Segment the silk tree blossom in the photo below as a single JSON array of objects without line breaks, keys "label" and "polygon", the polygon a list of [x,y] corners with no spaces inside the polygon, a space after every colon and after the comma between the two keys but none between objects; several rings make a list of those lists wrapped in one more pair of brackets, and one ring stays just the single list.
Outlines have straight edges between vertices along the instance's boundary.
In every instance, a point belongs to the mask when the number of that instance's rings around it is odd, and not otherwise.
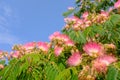
[{"label": "silk tree blossom", "polygon": [[49,38],[51,41],[55,39],[53,38],[56,38],[56,36],[60,35],[60,32],[57,31],[55,32],[51,35],[50,34]]},{"label": "silk tree blossom", "polygon": [[64,18],[65,23],[70,24],[74,24],[80,19],[78,17],[74,16],[70,17]]},{"label": "silk tree blossom", "polygon": [[62,52],[64,48],[63,47],[55,46],[54,51],[55,56],[57,56],[58,57]]},{"label": "silk tree blossom", "polygon": [[12,58],[19,58],[20,56],[20,52],[18,51],[13,51],[15,52],[11,52],[10,54]]},{"label": "silk tree blossom", "polygon": [[78,66],[81,62],[81,58],[82,58],[80,53],[78,52],[73,53],[69,58],[68,57],[67,64],[70,66]]},{"label": "silk tree blossom", "polygon": [[82,16],[83,19],[88,19],[86,18],[90,15],[89,14],[87,11],[83,13]]},{"label": "silk tree blossom", "polygon": [[50,37],[50,40],[53,41],[58,41],[58,43],[63,43],[61,44],[66,43],[67,45],[67,43],[71,45],[73,45],[73,43],[69,37],[65,34],[61,34],[58,32],[53,33]]},{"label": "silk tree blossom", "polygon": [[83,50],[89,55],[95,57],[103,55],[103,47],[99,44],[95,42],[90,42],[86,43],[83,47]]},{"label": "silk tree blossom", "polygon": [[69,40],[65,42],[65,45],[70,46],[74,46],[74,42],[71,40]]},{"label": "silk tree blossom", "polygon": [[93,69],[97,71],[98,72],[104,72],[104,74],[107,70],[107,66],[108,66],[112,63],[117,61],[117,60],[114,56],[108,55],[104,55],[97,58],[97,59],[93,61]]},{"label": "silk tree blossom", "polygon": [[105,17],[108,17],[109,15],[109,13],[105,11],[102,10],[100,14],[101,15]]},{"label": "silk tree blossom", "polygon": [[120,0],[119,0],[114,4],[114,8],[120,8]]},{"label": "silk tree blossom", "polygon": [[50,47],[48,43],[42,42],[37,42],[37,48],[40,49],[45,52],[48,52],[49,48]]},{"label": "silk tree blossom", "polygon": [[30,42],[25,44],[24,43],[23,48],[26,50],[31,50],[35,48],[36,47],[36,43],[34,42]]}]

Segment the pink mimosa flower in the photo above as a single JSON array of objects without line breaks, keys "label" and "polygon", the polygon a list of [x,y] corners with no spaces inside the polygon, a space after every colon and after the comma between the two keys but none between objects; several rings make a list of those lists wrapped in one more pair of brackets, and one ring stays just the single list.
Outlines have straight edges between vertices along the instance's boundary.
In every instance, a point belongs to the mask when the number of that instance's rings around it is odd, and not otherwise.
[{"label": "pink mimosa flower", "polygon": [[59,56],[62,52],[63,51],[63,47],[61,47],[55,46],[54,51],[55,56]]},{"label": "pink mimosa flower", "polygon": [[63,41],[67,41],[70,40],[68,36],[64,34],[63,33],[61,37]]},{"label": "pink mimosa flower", "polygon": [[93,69],[94,69],[98,72],[106,72],[107,68],[107,65],[108,67],[111,63],[116,62],[117,59],[113,56],[109,55],[105,55],[98,57],[95,61],[94,59],[93,65]]},{"label": "pink mimosa flower", "polygon": [[23,48],[26,50],[30,50],[35,48],[36,47],[36,43],[34,42],[30,42],[25,44],[24,43]]},{"label": "pink mimosa flower", "polygon": [[109,13],[104,11],[101,11],[101,15],[106,17],[109,16]]},{"label": "pink mimosa flower", "polygon": [[43,51],[48,52],[49,48],[49,45],[47,43],[43,42],[37,42],[37,47]]},{"label": "pink mimosa flower", "polygon": [[60,35],[60,32],[57,31],[55,32],[51,35],[49,37],[50,40],[52,41],[56,36]]},{"label": "pink mimosa flower", "polygon": [[90,42],[86,43],[83,47],[83,49],[88,55],[96,57],[97,56],[103,55],[103,49],[101,45],[95,42]]},{"label": "pink mimosa flower", "polygon": [[120,6],[120,0],[119,0],[114,4],[114,8],[119,8]]},{"label": "pink mimosa flower", "polygon": [[0,55],[4,53],[2,52],[4,51],[0,50]]},{"label": "pink mimosa flower", "polygon": [[71,40],[69,40],[64,43],[68,46],[74,46],[74,42]]},{"label": "pink mimosa flower", "polygon": [[77,23],[81,25],[84,23],[84,20],[80,19],[78,21],[77,19]]},{"label": "pink mimosa flower", "polygon": [[67,18],[66,18],[63,20],[67,23],[71,23],[74,24],[80,19],[78,17],[74,16],[73,17]]},{"label": "pink mimosa flower", "polygon": [[67,63],[69,66],[78,66],[81,62],[81,56],[79,52],[76,52],[74,53],[68,58]]},{"label": "pink mimosa flower", "polygon": [[19,58],[20,54],[20,52],[18,51],[14,51],[16,52],[11,52],[11,57],[15,58]]},{"label": "pink mimosa flower", "polygon": [[82,18],[87,19],[87,18],[89,14],[87,11],[83,13]]}]

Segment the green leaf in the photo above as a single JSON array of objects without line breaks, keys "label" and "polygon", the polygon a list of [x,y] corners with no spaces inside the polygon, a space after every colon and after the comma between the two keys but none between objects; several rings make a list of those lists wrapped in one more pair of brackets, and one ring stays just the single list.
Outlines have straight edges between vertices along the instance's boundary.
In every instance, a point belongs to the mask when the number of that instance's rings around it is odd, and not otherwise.
[{"label": "green leaf", "polygon": [[60,70],[58,68],[56,64],[51,65],[53,64],[48,64],[45,69],[45,73],[46,73],[47,80],[55,80],[55,78],[58,74]]},{"label": "green leaf", "polygon": [[106,80],[119,80],[117,79],[118,71],[115,67],[111,66],[108,68],[108,74],[107,72]]},{"label": "green leaf", "polygon": [[78,80],[77,71],[75,67],[71,67],[67,69],[65,69],[56,76],[55,80]]},{"label": "green leaf", "polygon": [[63,16],[66,17],[73,13],[74,11],[74,9],[70,9],[72,10],[68,10],[68,11],[63,13]]}]

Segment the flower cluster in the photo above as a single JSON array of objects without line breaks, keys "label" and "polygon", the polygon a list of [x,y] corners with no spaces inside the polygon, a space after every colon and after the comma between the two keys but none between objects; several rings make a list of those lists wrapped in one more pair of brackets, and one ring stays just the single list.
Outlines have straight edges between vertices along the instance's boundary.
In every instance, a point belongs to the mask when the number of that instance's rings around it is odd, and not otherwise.
[{"label": "flower cluster", "polygon": [[49,37],[52,44],[53,44],[55,56],[59,56],[60,54],[61,52],[62,54],[62,50],[63,52],[66,48],[70,47],[74,47],[75,45],[75,44],[67,35],[63,34],[62,34],[59,32],[55,32]]},{"label": "flower cluster", "polygon": [[119,0],[114,4],[114,8],[120,8],[120,0]]},{"label": "flower cluster", "polygon": [[103,45],[99,43],[93,42],[90,42],[86,43],[83,47],[83,49],[85,52],[86,53],[90,56],[91,56],[95,58],[92,62],[92,68],[99,73],[103,72],[104,74],[107,70],[107,66],[108,66],[112,63],[117,61],[117,57],[116,59],[115,56],[111,55],[112,54],[107,53],[108,48],[111,49],[113,49],[114,48],[115,50],[115,45],[113,44],[107,44]]},{"label": "flower cluster", "polygon": [[14,51],[10,52],[10,57],[15,58],[21,58],[23,55],[33,53],[39,52],[43,52],[43,53],[47,54],[50,47],[50,44],[45,42],[31,42],[21,45],[15,45],[13,48]]},{"label": "flower cluster", "polygon": [[92,14],[88,12],[84,12],[82,16],[79,18],[75,16],[69,18],[65,18],[64,20],[66,24],[65,27],[66,31],[67,30],[71,28],[74,30],[78,30],[76,31],[81,30],[87,29],[86,28],[91,26],[93,24],[103,23],[108,20],[109,16],[109,13],[104,11],[102,11],[98,14]]}]

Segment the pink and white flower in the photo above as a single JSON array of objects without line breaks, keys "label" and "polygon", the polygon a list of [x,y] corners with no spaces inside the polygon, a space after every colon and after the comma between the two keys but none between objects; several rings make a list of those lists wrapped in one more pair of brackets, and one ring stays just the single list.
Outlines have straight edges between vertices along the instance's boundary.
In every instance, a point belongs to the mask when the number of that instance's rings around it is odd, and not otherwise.
[{"label": "pink and white flower", "polygon": [[74,16],[70,17],[68,17],[63,20],[68,24],[74,24],[79,20],[80,20],[78,17]]},{"label": "pink and white flower", "polygon": [[18,51],[13,51],[15,52],[11,52],[10,54],[12,58],[19,58],[20,56],[20,52]]},{"label": "pink and white flower", "polygon": [[112,63],[117,61],[117,60],[114,56],[108,55],[104,55],[97,58],[97,59],[93,61],[93,69],[97,71],[98,72],[106,72],[107,68],[107,66],[108,66]]},{"label": "pink and white flower", "polygon": [[71,40],[69,40],[65,42],[65,45],[70,46],[74,46],[74,42]]},{"label": "pink and white flower", "polygon": [[120,0],[119,0],[114,4],[114,8],[119,8],[120,6]]},{"label": "pink and white flower", "polygon": [[69,66],[78,66],[81,62],[81,56],[79,52],[76,52],[74,53],[68,58],[67,63]]},{"label": "pink and white flower", "polygon": [[57,38],[55,37],[60,35],[60,32],[57,31],[55,32],[51,35],[50,34],[49,38],[51,41],[55,39],[53,38]]},{"label": "pink and white flower", "polygon": [[83,13],[82,18],[87,19],[87,18],[89,14],[87,11]]},{"label": "pink and white flower", "polygon": [[62,52],[63,51],[63,47],[55,46],[54,51],[55,56],[59,56]]},{"label": "pink and white flower", "polygon": [[105,17],[109,16],[109,13],[102,10],[101,13],[101,15]]},{"label": "pink and white flower", "polygon": [[103,55],[103,49],[101,45],[95,42],[90,42],[86,43],[83,47],[83,49],[88,55],[96,57],[99,56]]},{"label": "pink and white flower", "polygon": [[36,47],[36,43],[34,42],[30,42],[25,44],[24,43],[23,48],[26,50],[31,50],[35,48]]},{"label": "pink and white flower", "polygon": [[46,43],[44,42],[37,42],[37,47],[43,51],[48,52],[50,46]]}]

